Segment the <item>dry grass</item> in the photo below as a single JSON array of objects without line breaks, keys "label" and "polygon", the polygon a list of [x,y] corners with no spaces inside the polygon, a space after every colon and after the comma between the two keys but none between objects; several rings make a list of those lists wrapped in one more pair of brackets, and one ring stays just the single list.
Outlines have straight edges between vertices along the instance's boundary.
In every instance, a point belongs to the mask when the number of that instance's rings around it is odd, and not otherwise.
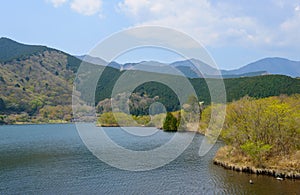
[{"label": "dry grass", "polygon": [[267,161],[266,162],[268,166],[269,167],[273,169],[277,169],[287,171],[293,171],[300,172],[300,150],[299,150],[290,155],[281,156],[277,156],[272,158]]},{"label": "dry grass", "polygon": [[[241,170],[246,167],[248,167],[252,170],[256,170],[261,169],[255,166],[257,164],[253,160],[240,151],[236,149],[231,146],[224,146],[219,149],[216,154],[214,160],[214,162],[219,162],[216,164],[220,164],[223,166],[227,168],[233,168],[231,167],[237,168]],[[277,173],[279,173],[287,176],[292,174],[296,175],[300,175],[300,150],[297,151],[289,155],[281,156],[277,156],[264,160],[263,164],[265,170],[268,170],[268,172],[272,172],[272,170]]]}]

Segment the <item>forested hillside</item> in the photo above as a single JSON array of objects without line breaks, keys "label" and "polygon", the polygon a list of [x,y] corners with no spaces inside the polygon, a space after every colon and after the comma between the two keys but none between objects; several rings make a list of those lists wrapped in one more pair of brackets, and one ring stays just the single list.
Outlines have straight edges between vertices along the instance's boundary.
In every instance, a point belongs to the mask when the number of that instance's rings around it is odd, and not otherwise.
[{"label": "forested hillside", "polygon": [[[0,38],[0,109],[1,119],[13,115],[12,119],[5,122],[12,122],[20,120],[26,121],[29,118],[34,118],[38,120],[42,120],[46,118],[71,120],[71,99],[75,74],[82,61],[79,59],[61,51],[41,46],[32,46],[21,44],[5,38]],[[227,101],[237,100],[247,95],[251,97],[258,98],[280,95],[281,94],[291,94],[300,93],[300,80],[286,76],[276,75],[266,75],[264,76],[224,79],[227,95]],[[157,82],[147,82],[136,87],[133,92],[141,97],[136,100],[145,101],[145,97],[149,99],[154,99],[165,105],[167,111],[174,111],[179,109],[179,101],[175,93],[167,85]],[[111,97],[112,90],[120,76],[126,72],[111,67],[97,66],[100,68],[105,69],[99,79],[95,96],[96,101],[95,105],[104,100]],[[207,105],[211,102],[209,91],[206,82],[222,82],[221,80],[215,79],[194,78],[189,80],[194,87],[200,101]],[[147,113],[139,102],[135,100],[133,114],[139,115]],[[177,76],[164,74],[152,73],[161,78],[177,81]],[[137,70],[127,70],[133,79],[137,73]],[[136,83],[133,81],[125,84],[129,88]]]},{"label": "forested hillside", "polygon": [[[0,112],[9,113],[16,113],[25,112],[31,115],[37,114],[38,110],[46,105],[56,106],[57,105],[71,105],[71,98],[72,86],[75,73],[80,64],[80,60],[63,52],[41,46],[32,46],[16,45],[17,43],[5,39],[5,47],[10,43],[13,50],[16,46],[16,52],[10,51],[10,52],[1,46],[1,50],[0,77],[0,97],[2,104],[0,108]],[[0,42],[3,42],[2,38]]]}]

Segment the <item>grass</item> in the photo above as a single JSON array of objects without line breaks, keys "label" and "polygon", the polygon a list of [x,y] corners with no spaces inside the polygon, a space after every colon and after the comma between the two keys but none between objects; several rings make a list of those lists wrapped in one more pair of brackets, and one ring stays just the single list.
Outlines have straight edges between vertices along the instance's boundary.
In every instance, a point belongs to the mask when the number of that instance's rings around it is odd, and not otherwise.
[{"label": "grass", "polygon": [[239,150],[231,146],[224,146],[219,149],[216,154],[214,159],[214,163],[222,166],[229,169],[240,171],[250,172],[259,174],[259,173],[271,175],[280,175],[283,177],[300,178],[300,150],[296,151],[289,155],[283,155],[279,156],[269,157],[263,160],[263,169],[256,166],[257,163],[255,162],[248,156]]}]

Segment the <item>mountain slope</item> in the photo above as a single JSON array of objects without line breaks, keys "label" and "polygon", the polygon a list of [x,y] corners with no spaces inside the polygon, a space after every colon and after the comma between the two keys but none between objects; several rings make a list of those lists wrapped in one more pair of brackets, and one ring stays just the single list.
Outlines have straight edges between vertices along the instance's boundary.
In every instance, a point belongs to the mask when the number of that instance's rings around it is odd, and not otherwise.
[{"label": "mountain slope", "polygon": [[0,63],[1,70],[0,73],[0,81],[1,97],[6,102],[6,110],[20,112],[25,111],[29,113],[33,113],[37,111],[38,108],[44,105],[64,105],[71,104],[71,100],[70,96],[72,89],[72,84],[74,76],[73,71],[67,68],[67,56],[59,52],[46,50],[29,56],[22,60],[15,59],[5,63],[6,64]]},{"label": "mountain slope", "polygon": [[46,105],[71,105],[71,95],[74,75],[82,61],[72,56],[61,51],[43,46],[38,46],[21,44],[6,38],[0,38],[0,99],[3,105],[0,111],[9,113],[20,112],[26,112],[30,114],[35,114],[38,110],[40,108]]},{"label": "mountain slope", "polygon": [[27,59],[32,56],[42,54],[40,53],[47,52],[53,52],[60,53],[66,56],[67,58],[66,66],[68,70],[72,70],[75,73],[80,65],[82,61],[79,59],[71,55],[56,49],[45,47],[47,46],[34,45],[30,45],[19,43],[13,40],[6,38],[2,37],[1,39],[0,37],[0,63],[4,64],[9,62],[13,60],[20,61],[26,60]]}]

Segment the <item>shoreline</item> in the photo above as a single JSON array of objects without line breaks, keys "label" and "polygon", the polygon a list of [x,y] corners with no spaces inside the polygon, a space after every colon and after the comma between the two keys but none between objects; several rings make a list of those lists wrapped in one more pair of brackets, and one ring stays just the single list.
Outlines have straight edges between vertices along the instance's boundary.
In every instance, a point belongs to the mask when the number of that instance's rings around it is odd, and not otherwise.
[{"label": "shoreline", "polygon": [[262,168],[257,168],[250,166],[243,165],[245,166],[235,164],[233,163],[225,162],[214,159],[213,160],[213,164],[216,165],[220,166],[226,169],[235,171],[240,172],[255,174],[260,175],[264,175],[282,178],[293,179],[300,179],[300,173],[296,173],[292,171],[284,171],[272,169]]},{"label": "shoreline", "polygon": [[270,176],[274,177],[280,180],[284,179],[300,179],[300,172],[298,169],[294,170],[286,166],[277,167],[268,165],[270,166],[263,168],[259,168],[255,166],[251,163],[246,161],[247,162],[241,162],[241,160],[237,160],[237,158],[241,158],[242,157],[240,155],[239,157],[235,156],[230,157],[229,158],[228,153],[224,153],[228,147],[229,146],[224,146],[220,148],[219,149],[213,159],[213,164],[219,166],[220,166],[226,169],[234,171],[247,173],[259,175],[263,175]]},{"label": "shoreline", "polygon": [[4,124],[0,124],[0,126],[14,125],[18,126],[19,125],[43,125],[58,124],[73,124],[76,122],[61,121],[57,122],[59,121],[54,121],[56,122],[37,122],[39,123],[33,122],[19,122]]}]

